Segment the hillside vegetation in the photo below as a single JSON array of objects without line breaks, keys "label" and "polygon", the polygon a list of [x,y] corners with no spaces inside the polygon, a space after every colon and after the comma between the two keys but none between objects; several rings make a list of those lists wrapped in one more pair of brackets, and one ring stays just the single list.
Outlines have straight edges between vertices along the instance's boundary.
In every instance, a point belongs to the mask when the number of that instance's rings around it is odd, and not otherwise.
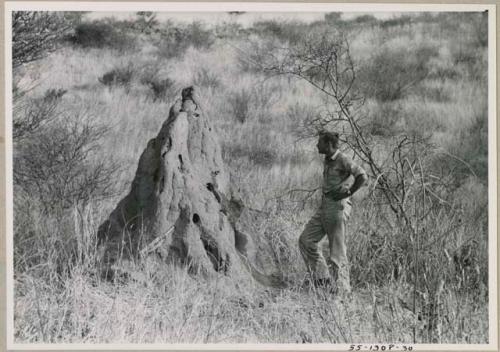
[{"label": "hillside vegetation", "polygon": [[[81,342],[104,343],[346,343],[351,342],[488,343],[488,218],[487,13],[416,14],[383,21],[368,15],[345,21],[338,13],[325,14],[324,20],[308,23],[296,21],[260,21],[245,29],[235,21],[220,24],[159,22],[152,13],[138,13],[134,21],[107,19],[91,21],[75,14],[66,17],[57,45],[48,47],[44,55],[14,61],[14,233],[15,341],[21,343]],[[221,276],[213,282],[189,274],[186,268],[166,266],[152,259],[136,264],[129,278],[109,282],[100,280],[95,267],[97,227],[129,189],[140,155],[149,139],[155,136],[180,90],[189,85],[198,86],[201,108],[217,128],[225,162],[245,202],[256,215],[250,231],[269,260],[261,265],[279,269],[291,287],[279,291]],[[342,134],[346,153],[370,170],[370,185],[355,195],[353,212],[348,227],[348,253],[351,266],[352,299],[343,303],[320,291],[306,293],[299,288],[307,273],[297,246],[298,236],[318,205],[323,163],[315,148],[317,127],[336,129]],[[352,147],[360,138],[344,121],[336,124],[335,117],[343,116],[333,98],[310,83],[323,78],[321,70],[290,75],[272,64],[323,37],[322,45],[343,38],[341,49],[346,42],[355,79],[349,94],[349,115],[361,130],[374,165],[368,165]]]}]

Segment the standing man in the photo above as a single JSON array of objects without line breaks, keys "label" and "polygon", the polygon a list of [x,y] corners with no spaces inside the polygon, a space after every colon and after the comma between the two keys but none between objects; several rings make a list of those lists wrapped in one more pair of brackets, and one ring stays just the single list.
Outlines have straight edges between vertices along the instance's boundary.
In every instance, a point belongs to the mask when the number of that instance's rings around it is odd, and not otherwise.
[{"label": "standing man", "polygon": [[[313,284],[318,287],[326,287],[332,285],[333,290],[341,294],[350,292],[349,273],[345,241],[345,223],[349,217],[351,205],[349,197],[368,181],[366,172],[338,149],[339,141],[339,133],[325,132],[320,132],[317,146],[318,152],[325,155],[321,205],[319,209],[307,224],[299,239],[299,248],[308,269],[312,276]],[[329,255],[326,262],[319,248],[318,244],[324,237],[326,233],[328,237],[329,245]],[[351,175],[355,178],[353,183]]]}]

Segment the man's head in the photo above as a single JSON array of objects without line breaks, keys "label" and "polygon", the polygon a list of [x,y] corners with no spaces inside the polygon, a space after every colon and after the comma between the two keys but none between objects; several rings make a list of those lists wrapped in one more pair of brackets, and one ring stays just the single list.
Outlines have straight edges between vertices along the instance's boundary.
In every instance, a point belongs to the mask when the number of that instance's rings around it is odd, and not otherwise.
[{"label": "man's head", "polygon": [[336,151],[338,149],[339,139],[339,134],[335,132],[334,132],[323,131],[319,133],[318,143],[317,144],[318,152],[321,154],[329,155],[333,155]]}]

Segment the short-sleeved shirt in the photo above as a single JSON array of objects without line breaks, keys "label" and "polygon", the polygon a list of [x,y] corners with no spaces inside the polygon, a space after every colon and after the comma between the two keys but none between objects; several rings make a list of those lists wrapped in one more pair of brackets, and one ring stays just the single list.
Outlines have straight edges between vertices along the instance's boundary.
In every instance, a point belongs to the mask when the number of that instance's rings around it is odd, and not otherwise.
[{"label": "short-sleeved shirt", "polygon": [[352,180],[350,176],[356,177],[362,174],[366,174],[365,170],[354,162],[353,160],[338,150],[335,154],[330,157],[325,157],[323,177],[323,194],[339,192],[345,184],[352,184]]}]

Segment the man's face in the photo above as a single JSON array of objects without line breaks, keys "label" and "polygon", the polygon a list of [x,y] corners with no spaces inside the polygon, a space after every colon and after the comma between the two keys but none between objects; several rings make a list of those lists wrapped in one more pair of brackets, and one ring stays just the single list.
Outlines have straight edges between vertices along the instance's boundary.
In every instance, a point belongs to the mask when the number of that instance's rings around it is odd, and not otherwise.
[{"label": "man's face", "polygon": [[319,153],[322,154],[328,154],[330,151],[331,153],[331,145],[329,142],[328,143],[324,137],[320,136],[318,140],[317,147]]}]

